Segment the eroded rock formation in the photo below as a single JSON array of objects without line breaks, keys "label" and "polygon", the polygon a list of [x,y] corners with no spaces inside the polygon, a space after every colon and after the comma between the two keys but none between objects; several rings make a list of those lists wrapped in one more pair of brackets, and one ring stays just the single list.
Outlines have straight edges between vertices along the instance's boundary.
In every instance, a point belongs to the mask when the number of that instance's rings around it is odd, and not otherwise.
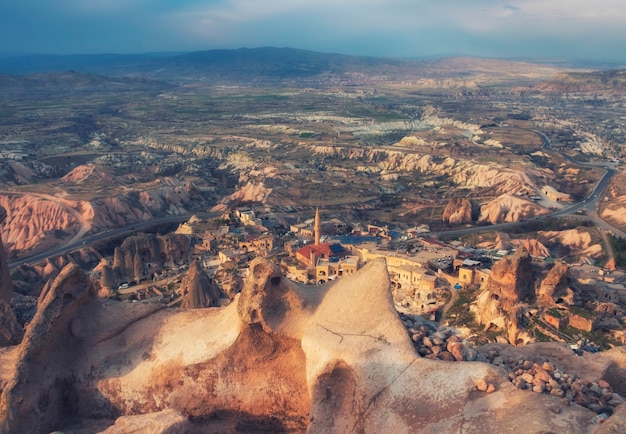
[{"label": "eroded rock formation", "polygon": [[[8,259],[0,238],[0,347],[19,343],[23,335],[23,329],[16,319],[10,305],[12,292],[12,282],[8,264]],[[0,223],[4,222],[7,214],[5,209],[0,206]]]},{"label": "eroded rock formation", "polygon": [[[0,300],[6,303],[10,303],[11,299],[12,288],[12,284],[8,262],[8,257],[1,238],[0,239]],[[0,225],[4,222],[7,216],[6,209],[0,206]]]},{"label": "eroded rock formation", "polygon": [[43,195],[26,195],[0,195],[0,205],[8,211],[9,217],[3,225],[2,237],[9,252],[24,251],[35,248],[52,247],[60,243],[63,238],[73,235],[78,232],[80,223],[77,214],[70,211],[71,207],[61,199],[52,199]]},{"label": "eroded rock formation", "polygon": [[120,279],[142,280],[151,278],[154,273],[160,271],[163,266],[174,267],[181,264],[189,262],[192,253],[190,237],[180,234],[169,234],[161,236],[143,233],[126,238],[122,244],[114,249],[113,269]]},{"label": "eroded rock formation", "polygon": [[203,268],[199,265],[197,261],[192,261],[187,272],[181,282],[180,289],[182,296],[182,303],[181,307],[186,308],[203,308],[216,306],[221,294],[218,287],[210,277],[206,273]]},{"label": "eroded rock formation", "polygon": [[520,335],[519,324],[520,318],[523,313],[519,303],[533,301],[535,297],[535,282],[538,272],[532,264],[532,260],[527,250],[519,248],[514,255],[501,259],[493,265],[489,278],[481,288],[480,293],[470,308],[478,322],[485,325],[485,330],[494,327],[498,330],[506,331],[509,342],[513,344],[528,341],[526,336]]},{"label": "eroded rock formation", "polygon": [[524,300],[530,301],[534,296],[534,283],[536,276],[536,271],[533,266],[531,257],[528,251],[523,248],[519,248],[514,255],[505,257],[494,264],[492,268],[491,273],[486,285],[487,289],[494,295],[496,295],[499,299],[506,300],[513,304],[517,303]]},{"label": "eroded rock formation", "polygon": [[542,214],[547,213],[547,210],[531,202],[509,194],[503,194],[492,201],[482,206],[478,220],[480,222],[488,222],[494,224],[505,222],[511,222],[523,220]]},{"label": "eroded rock formation", "polygon": [[548,273],[546,277],[542,281],[540,286],[537,291],[537,301],[542,304],[549,306],[554,305],[556,300],[564,293],[568,290],[568,274],[569,268],[567,264],[561,261],[556,261],[553,268]]},{"label": "eroded rock formation", "polygon": [[479,213],[479,209],[476,203],[470,199],[466,198],[452,198],[443,211],[442,221],[452,224],[469,224],[476,220]]},{"label": "eroded rock formation", "polygon": [[23,328],[18,322],[9,304],[2,300],[0,300],[0,347],[2,347],[19,344],[23,336]]},{"label": "eroded rock formation", "polygon": [[[78,427],[84,431],[127,432],[135,427],[148,427],[155,432],[274,431],[325,433],[376,432],[483,432],[487,425],[493,432],[588,432],[588,423],[596,413],[576,404],[565,405],[561,398],[544,393],[536,394],[516,388],[505,371],[485,362],[449,362],[419,357],[394,307],[384,259],[374,260],[353,276],[346,276],[330,285],[304,287],[284,279],[275,265],[259,258],[250,264],[250,275],[235,302],[222,309],[161,309],[160,305],[99,300],[88,279],[73,264],[63,269],[42,297],[38,311],[20,345],[0,353],[0,425],[2,432],[47,432]],[[598,369],[588,374],[589,381],[610,381],[615,391],[626,378],[616,360],[594,359]],[[445,335],[451,356],[458,352],[453,337]],[[460,351],[457,360],[466,359]]]}]

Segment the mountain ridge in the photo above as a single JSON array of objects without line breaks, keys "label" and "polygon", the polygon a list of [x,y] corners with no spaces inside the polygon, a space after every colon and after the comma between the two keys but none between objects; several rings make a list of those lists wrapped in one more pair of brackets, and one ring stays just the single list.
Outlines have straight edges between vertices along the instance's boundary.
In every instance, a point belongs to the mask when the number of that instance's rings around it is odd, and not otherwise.
[{"label": "mountain ridge", "polygon": [[0,72],[17,75],[24,75],[42,72],[59,72],[71,70],[81,73],[92,73],[117,77],[122,76],[143,77],[157,80],[186,81],[197,79],[228,81],[277,81],[329,76],[348,76],[358,74],[395,78],[407,76],[426,77],[444,73],[452,74],[468,70],[475,73],[498,73],[506,64],[506,73],[527,73],[530,68],[537,68],[551,74],[561,70],[549,66],[503,60],[463,57],[423,60],[413,59],[357,56],[335,53],[325,53],[293,48],[260,47],[255,48],[222,49],[198,51],[186,53],[134,54],[29,55],[0,58]]}]

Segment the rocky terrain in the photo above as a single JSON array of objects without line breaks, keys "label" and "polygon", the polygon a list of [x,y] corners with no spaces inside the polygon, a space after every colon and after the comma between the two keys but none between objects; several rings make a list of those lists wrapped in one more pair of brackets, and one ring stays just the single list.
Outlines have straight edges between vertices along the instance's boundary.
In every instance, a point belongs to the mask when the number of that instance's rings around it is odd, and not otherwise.
[{"label": "rocky terrain", "polygon": [[480,208],[480,213],[478,221],[483,222],[488,222],[493,224],[505,222],[510,222],[524,220],[539,215],[547,213],[547,210],[531,202],[509,194],[503,194]]},{"label": "rocky terrain", "polygon": [[556,75],[551,79],[534,87],[540,91],[558,93],[598,93],[602,92],[621,93],[626,92],[626,70],[610,70],[608,71],[580,72],[561,73]]},{"label": "rocky terrain", "polygon": [[[514,347],[503,344],[488,344],[477,348],[463,339],[455,330],[421,318],[404,316],[401,321],[405,324],[419,354],[426,358],[451,362],[474,361],[489,363],[502,368],[508,373],[508,378],[518,389],[547,394],[557,397],[563,398],[559,404],[553,406],[549,409],[558,414],[561,410],[561,405],[569,406],[577,404],[608,417],[625,401],[622,395],[624,391],[620,384],[614,383],[616,390],[606,381],[602,379],[592,381],[599,373],[587,370],[583,359],[579,361],[572,357],[570,348],[566,345],[551,343],[537,343],[524,347]],[[494,384],[484,380],[477,382],[477,390],[492,394],[496,389]],[[611,375],[607,373],[599,375]]]},{"label": "rocky terrain", "polygon": [[165,177],[150,183],[126,188],[119,184],[119,178],[115,178],[110,169],[92,165],[86,165],[75,168],[61,179],[66,184],[82,184],[116,186],[124,192],[113,195],[97,196],[89,200],[74,200],[53,195],[33,193],[0,195],[0,206],[6,207],[8,216],[2,228],[2,235],[6,242],[7,248],[12,256],[23,255],[69,242],[91,231],[101,231],[105,229],[122,226],[163,216],[183,214],[204,203],[193,186],[175,179]]},{"label": "rocky terrain", "polygon": [[[231,305],[220,309],[165,309],[153,304],[130,304],[97,299],[94,287],[76,266],[67,266],[40,296],[38,311],[19,345],[0,349],[1,426],[4,431],[124,432],[138,426],[161,432],[175,430],[189,432],[226,431],[358,432],[364,429],[436,432],[482,431],[487,422],[493,431],[586,433],[626,427],[622,410],[625,360],[621,350],[580,357],[558,344],[473,348],[452,330],[417,318],[397,316],[391,299],[390,284],[383,259],[374,261],[353,276],[329,285],[305,288],[285,280],[271,263],[255,260],[242,292]],[[591,425],[593,417],[601,412],[606,421],[603,425]]]},{"label": "rocky terrain", "polygon": [[530,255],[536,257],[547,257],[553,255],[546,245],[537,239],[528,237],[519,239],[513,238],[508,234],[503,232],[498,232],[494,241],[486,241],[478,244],[477,247],[498,250],[515,250],[519,248],[522,248],[529,252]]},{"label": "rocky terrain", "polygon": [[602,254],[602,247],[593,235],[591,230],[587,228],[578,228],[561,231],[538,231],[538,237],[546,244],[551,243],[566,247],[571,255],[579,255],[594,258]]},{"label": "rocky terrain", "polygon": [[[138,281],[152,279],[154,275],[162,271],[163,267],[174,267],[184,264],[190,263],[192,251],[190,238],[185,235],[172,233],[162,236],[142,233],[126,238],[123,243],[114,249],[113,262],[108,271],[106,264],[102,269],[102,276],[108,276],[102,282],[103,286],[114,287],[121,281],[133,280]],[[115,276],[111,282],[111,276]]]},{"label": "rocky terrain", "polygon": [[204,308],[216,306],[218,301],[222,296],[221,292],[215,283],[206,273],[203,268],[199,265],[197,261],[192,261],[191,264],[180,285],[179,290],[182,296],[181,308]]},{"label": "rocky terrain", "polygon": [[464,198],[453,198],[446,206],[443,212],[442,221],[452,224],[468,224],[476,221],[479,211],[478,205],[470,199]]},{"label": "rocky terrain", "polygon": [[[615,273],[602,282],[572,270],[566,261],[602,264],[608,256],[599,232],[574,215],[562,231],[558,219],[535,219],[558,207],[539,192],[543,185],[551,186],[579,201],[587,197],[608,166],[625,157],[622,71],[554,75],[559,69],[517,62],[459,59],[414,62],[358,58],[293,50],[263,49],[195,53],[158,57],[109,57],[97,71],[89,70],[92,57],[2,59],[0,65],[17,73],[69,65],[79,72],[0,77],[0,204],[8,211],[1,232],[12,259],[70,242],[80,245],[82,237],[123,226],[134,233],[119,245],[85,244],[67,254],[14,268],[12,283],[5,256],[0,261],[0,432],[236,432],[485,432],[620,432],[625,430],[626,359],[621,349],[579,356],[562,344],[524,344],[538,339],[533,327],[541,310],[591,305],[597,285],[615,301]],[[137,222],[196,212],[219,212],[218,226],[233,222],[228,212],[243,206],[271,212],[279,237],[319,206],[361,234],[375,220],[438,232],[450,226],[525,221],[509,233],[470,235],[466,239],[485,241],[474,248],[518,251],[483,273],[484,284],[444,293],[478,324],[458,329],[395,312],[386,266],[379,260],[335,283],[304,287],[286,280],[272,263],[256,259],[243,282],[238,261],[223,261],[210,277],[199,263],[216,265],[214,246],[194,246],[193,236],[136,234]],[[623,225],[624,197],[622,174],[617,174],[597,213],[614,225]],[[413,250],[418,241],[408,237],[383,241],[388,253]],[[256,231],[244,226],[218,248],[233,248]],[[622,307],[609,301],[592,307],[618,313],[606,321],[619,330]],[[551,267],[530,257],[562,257]],[[446,283],[440,275],[436,285],[454,285],[454,275]],[[480,347],[469,342],[501,342]]]},{"label": "rocky terrain", "polygon": [[481,288],[481,292],[476,298],[470,309],[474,314],[477,322],[484,325],[486,330],[492,327],[506,332],[508,341],[514,344],[527,342],[531,340],[520,327],[523,312],[521,303],[532,301],[536,299],[534,284],[539,272],[533,265],[529,252],[521,248],[511,257],[507,257],[500,260],[493,265],[490,276]]},{"label": "rocky terrain", "polygon": [[5,241],[7,249],[12,253],[31,251],[36,248],[50,248],[60,243],[64,239],[68,239],[77,234],[80,228],[79,214],[67,203],[61,200],[55,200],[37,195],[22,195],[16,196],[10,195],[0,196],[0,205],[7,210],[7,218],[2,228],[2,237]]}]

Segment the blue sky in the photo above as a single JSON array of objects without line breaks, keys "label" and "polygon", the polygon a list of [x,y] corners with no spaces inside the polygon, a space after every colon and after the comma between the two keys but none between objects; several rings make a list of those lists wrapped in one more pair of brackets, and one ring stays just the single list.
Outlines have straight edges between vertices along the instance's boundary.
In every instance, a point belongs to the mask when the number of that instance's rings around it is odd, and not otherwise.
[{"label": "blue sky", "polygon": [[626,0],[385,0],[280,0],[1,0],[0,5],[0,52],[56,53],[129,53],[271,46],[300,48],[326,52],[366,55],[404,57],[455,54],[491,57],[523,57],[575,59],[626,62]]}]

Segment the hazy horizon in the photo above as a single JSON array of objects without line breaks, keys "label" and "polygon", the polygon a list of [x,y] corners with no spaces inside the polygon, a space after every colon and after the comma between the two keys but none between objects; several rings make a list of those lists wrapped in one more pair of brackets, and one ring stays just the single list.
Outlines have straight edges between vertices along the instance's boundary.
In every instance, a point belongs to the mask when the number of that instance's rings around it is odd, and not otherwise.
[{"label": "hazy horizon", "polygon": [[249,0],[158,0],[150,2],[143,0],[65,0],[53,3],[42,0],[0,3],[0,53],[31,54],[85,54],[114,53],[118,54],[180,52],[248,47],[291,47],[321,52],[382,57],[421,58],[454,54],[475,57],[580,60],[615,63],[626,62],[626,53],[620,43],[626,38],[626,3],[615,0],[599,0],[593,4],[579,0],[564,2],[556,0],[480,0],[469,3],[461,0],[448,0],[440,2],[397,0],[368,0],[339,2],[322,0],[313,4],[302,0],[253,2]]}]

